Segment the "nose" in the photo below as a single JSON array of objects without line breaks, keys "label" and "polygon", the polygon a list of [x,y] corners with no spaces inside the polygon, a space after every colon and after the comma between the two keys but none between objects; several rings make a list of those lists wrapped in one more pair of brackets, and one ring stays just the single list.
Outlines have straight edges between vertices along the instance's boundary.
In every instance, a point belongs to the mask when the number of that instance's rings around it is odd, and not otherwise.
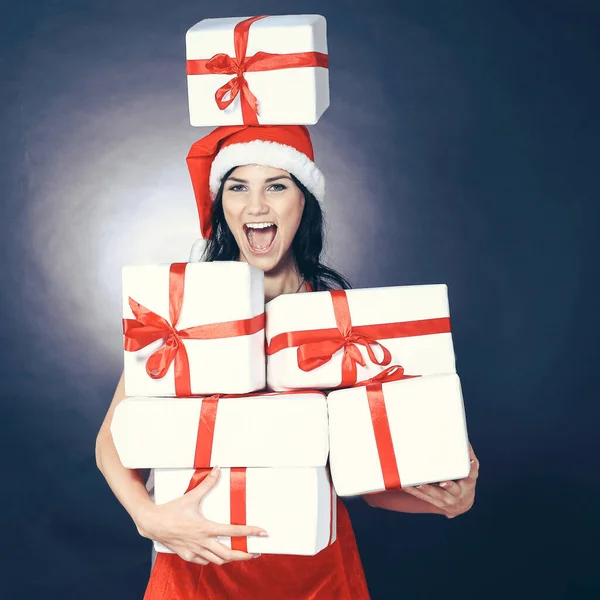
[{"label": "nose", "polygon": [[246,211],[249,215],[256,216],[263,215],[269,212],[269,206],[268,206],[264,192],[261,190],[253,190],[249,195],[247,204]]}]

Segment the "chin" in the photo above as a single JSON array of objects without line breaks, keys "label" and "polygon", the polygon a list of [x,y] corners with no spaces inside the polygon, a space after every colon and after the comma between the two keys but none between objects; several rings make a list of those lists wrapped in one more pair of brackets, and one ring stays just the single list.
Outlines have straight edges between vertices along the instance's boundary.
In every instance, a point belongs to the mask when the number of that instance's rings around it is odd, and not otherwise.
[{"label": "chin", "polygon": [[252,251],[252,250],[246,240],[244,239],[241,247],[243,256],[246,262],[252,266],[261,270],[267,273],[276,270],[284,261],[285,252],[282,256],[279,240],[275,240],[273,245],[268,252],[262,254]]},{"label": "chin", "polygon": [[247,263],[254,267],[259,269],[267,273],[274,270],[279,266],[281,262],[280,257],[276,256],[258,256],[251,252],[247,251],[243,253]]}]

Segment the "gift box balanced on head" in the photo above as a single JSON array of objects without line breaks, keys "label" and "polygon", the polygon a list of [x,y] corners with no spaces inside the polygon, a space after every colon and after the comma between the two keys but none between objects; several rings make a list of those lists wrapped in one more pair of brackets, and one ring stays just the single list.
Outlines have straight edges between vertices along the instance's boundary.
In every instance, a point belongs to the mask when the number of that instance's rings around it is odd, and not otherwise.
[{"label": "gift box balanced on head", "polygon": [[319,15],[284,15],[243,18],[204,19],[186,33],[187,73],[190,121],[193,126],[286,124],[301,125],[315,124],[329,105],[328,61],[325,18]]}]

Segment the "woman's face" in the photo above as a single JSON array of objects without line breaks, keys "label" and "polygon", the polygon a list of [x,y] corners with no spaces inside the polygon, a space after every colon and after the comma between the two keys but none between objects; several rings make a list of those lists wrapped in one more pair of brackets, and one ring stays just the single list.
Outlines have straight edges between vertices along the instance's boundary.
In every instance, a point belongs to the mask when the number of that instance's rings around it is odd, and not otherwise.
[{"label": "woman's face", "polygon": [[305,202],[303,193],[296,185],[288,172],[277,168],[255,165],[247,165],[236,168],[224,182],[222,200],[225,219],[240,249],[241,254],[240,259],[266,272],[271,271],[287,263],[292,256],[291,245],[301,220]]}]

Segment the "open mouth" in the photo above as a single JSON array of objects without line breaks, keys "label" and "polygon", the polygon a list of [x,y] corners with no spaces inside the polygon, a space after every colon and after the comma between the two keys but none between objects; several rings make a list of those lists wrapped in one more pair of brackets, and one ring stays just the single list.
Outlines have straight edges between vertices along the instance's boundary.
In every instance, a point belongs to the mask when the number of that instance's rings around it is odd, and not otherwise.
[{"label": "open mouth", "polygon": [[256,254],[265,254],[270,250],[274,242],[277,232],[277,227],[274,223],[268,222],[263,222],[259,223],[246,223],[243,228],[251,251]]}]

